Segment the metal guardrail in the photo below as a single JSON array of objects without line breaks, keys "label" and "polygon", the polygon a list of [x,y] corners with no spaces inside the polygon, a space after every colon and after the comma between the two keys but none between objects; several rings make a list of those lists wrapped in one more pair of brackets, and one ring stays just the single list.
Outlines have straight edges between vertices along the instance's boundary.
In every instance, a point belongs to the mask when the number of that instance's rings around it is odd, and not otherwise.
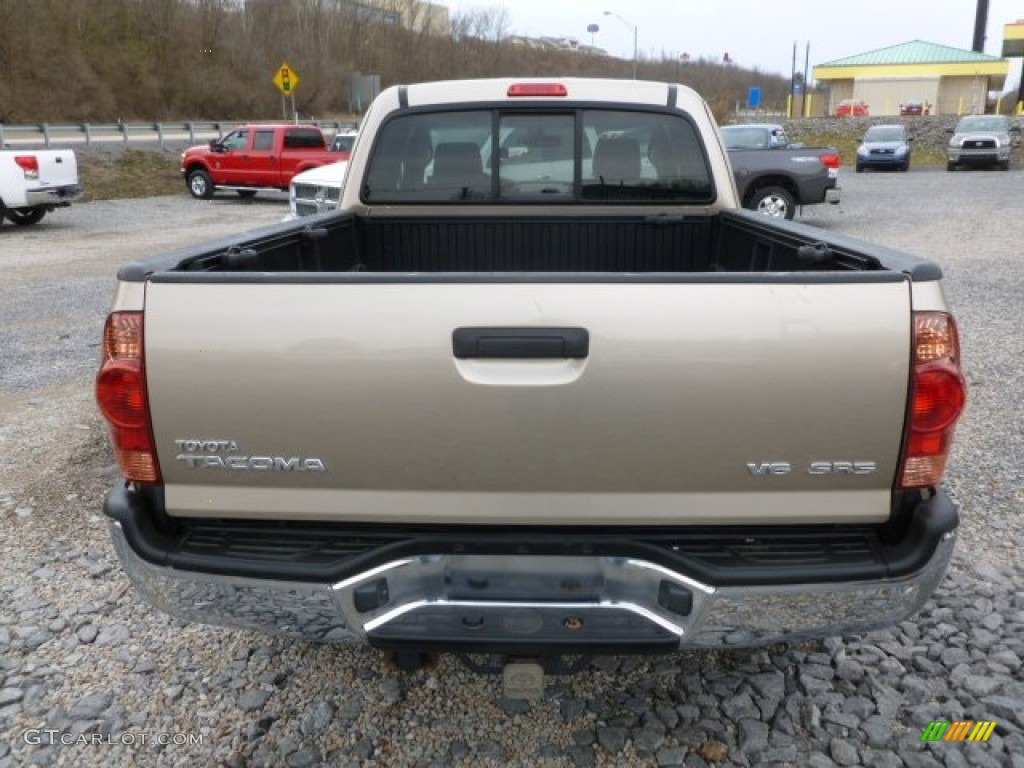
[{"label": "metal guardrail", "polygon": [[[233,128],[247,122],[265,122],[261,121],[221,121],[216,122],[146,123],[142,122],[99,124],[82,123],[78,124],[54,124],[48,123],[16,125],[0,123],[0,148],[42,145],[47,148],[55,144],[82,144],[89,146],[95,143],[107,143],[156,142],[164,149],[168,141],[192,143],[222,137]],[[348,127],[348,123],[337,122],[309,121],[325,130],[336,132]],[[264,121],[268,123],[279,123],[282,121]]]}]

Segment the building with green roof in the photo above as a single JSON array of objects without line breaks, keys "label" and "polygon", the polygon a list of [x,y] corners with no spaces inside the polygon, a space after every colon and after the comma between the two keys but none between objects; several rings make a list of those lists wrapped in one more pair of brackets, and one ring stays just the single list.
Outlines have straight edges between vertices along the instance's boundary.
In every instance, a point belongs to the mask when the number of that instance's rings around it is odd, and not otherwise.
[{"label": "building with green roof", "polygon": [[923,41],[916,40],[828,62],[814,67],[813,75],[818,84],[829,85],[830,95],[829,114],[833,114],[841,99],[859,99],[866,102],[872,115],[900,115],[900,105],[909,102],[923,102],[932,114],[984,113],[988,92],[1003,89],[1010,65],[1008,61],[995,56]]}]

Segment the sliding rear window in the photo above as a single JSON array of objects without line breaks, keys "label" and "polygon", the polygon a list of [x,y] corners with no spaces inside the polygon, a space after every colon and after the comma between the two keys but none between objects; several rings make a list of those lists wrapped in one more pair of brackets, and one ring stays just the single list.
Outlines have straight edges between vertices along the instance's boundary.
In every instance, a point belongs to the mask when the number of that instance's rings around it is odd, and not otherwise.
[{"label": "sliding rear window", "polygon": [[422,112],[397,116],[383,125],[374,144],[361,196],[364,203],[438,203],[479,204],[552,203],[706,204],[715,200],[711,173],[698,131],[688,119],[676,113],[640,112],[603,109],[502,111],[487,110]]}]

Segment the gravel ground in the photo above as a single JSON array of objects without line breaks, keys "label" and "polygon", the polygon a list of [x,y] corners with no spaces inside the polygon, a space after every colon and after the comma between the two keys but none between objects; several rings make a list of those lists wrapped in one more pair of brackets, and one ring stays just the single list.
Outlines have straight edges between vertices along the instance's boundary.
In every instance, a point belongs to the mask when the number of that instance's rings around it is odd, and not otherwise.
[{"label": "gravel ground", "polygon": [[[920,615],[892,629],[812,643],[750,651],[683,653],[661,658],[600,658],[578,676],[550,678],[544,700],[534,703],[501,699],[500,678],[472,675],[450,656],[413,675],[401,676],[375,650],[288,642],[237,631],[185,625],[137,601],[111,550],[99,505],[116,474],[89,392],[101,326],[118,264],[153,251],[276,220],[285,213],[279,199],[242,203],[227,196],[208,204],[181,197],[85,204],[52,215],[34,229],[0,228],[0,616],[0,768],[25,765],[302,766],[320,765],[423,766],[709,766],[1024,766],[1024,594],[1020,556],[1024,446],[1024,296],[1017,221],[1003,214],[1019,198],[1024,172],[844,174],[844,203],[807,210],[804,222],[934,257],[945,267],[947,293],[960,322],[971,399],[951,462],[949,485],[964,507],[956,560],[946,581]],[[988,743],[921,744],[921,729],[935,719],[998,720]]]}]

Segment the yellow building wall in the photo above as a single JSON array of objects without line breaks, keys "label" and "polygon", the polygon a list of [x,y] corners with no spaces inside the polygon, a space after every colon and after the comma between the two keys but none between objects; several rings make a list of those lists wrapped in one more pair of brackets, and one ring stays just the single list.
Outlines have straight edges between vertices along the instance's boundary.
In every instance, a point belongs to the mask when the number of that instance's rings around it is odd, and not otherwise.
[{"label": "yellow building wall", "polygon": [[828,114],[833,115],[840,102],[840,101],[854,98],[854,82],[851,78],[850,80],[836,80],[829,83],[831,90]]},{"label": "yellow building wall", "polygon": [[870,65],[839,67],[817,66],[813,68],[813,76],[817,80],[879,78],[936,77],[960,77],[980,75],[987,75],[999,80],[1004,80],[1009,70],[1009,62],[1004,60],[979,62],[964,62],[940,64],[886,65]]},{"label": "yellow building wall", "polygon": [[871,116],[899,115],[899,103],[911,100],[922,100],[932,105],[931,114],[959,114],[984,113],[988,89],[992,87],[987,77],[945,77],[934,79],[923,78],[838,80],[822,82],[831,89],[827,114],[834,114],[837,106],[844,99],[861,99],[867,102]]},{"label": "yellow building wall", "polygon": [[837,67],[819,66],[813,68],[814,77],[820,86],[827,86],[831,91],[829,111],[832,115],[841,100],[855,98],[865,100],[871,115],[898,115],[900,102],[917,99],[926,100],[933,105],[932,114],[984,113],[987,91],[1003,89],[1010,63],[1004,59],[998,61],[903,65],[873,65]]},{"label": "yellow building wall", "polygon": [[976,78],[970,77],[950,77],[942,79],[940,91],[941,97],[939,104],[939,113],[944,114],[981,114],[985,112],[987,93],[989,87],[987,78],[983,77]]},{"label": "yellow building wall", "polygon": [[870,79],[861,79],[856,81],[854,88],[854,98],[860,98],[868,104],[870,115],[877,116],[900,115],[900,104],[909,101],[919,101],[934,105],[939,102],[940,78]]}]

